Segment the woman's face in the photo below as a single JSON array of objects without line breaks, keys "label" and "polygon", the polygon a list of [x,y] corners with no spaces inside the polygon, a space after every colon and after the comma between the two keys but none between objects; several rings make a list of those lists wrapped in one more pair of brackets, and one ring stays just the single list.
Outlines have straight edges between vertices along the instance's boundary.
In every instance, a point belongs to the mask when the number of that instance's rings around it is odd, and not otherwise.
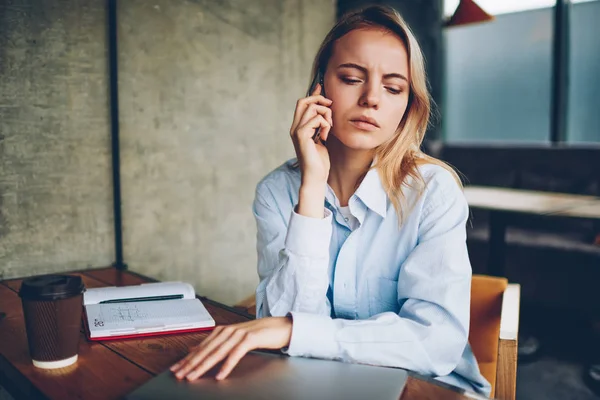
[{"label": "woman's face", "polygon": [[333,127],[332,132],[345,146],[358,150],[368,150],[373,149],[385,142],[393,136],[407,108],[410,86],[408,55],[404,43],[394,34],[378,29],[358,29],[350,32],[336,41],[324,78],[325,96],[332,100]]}]

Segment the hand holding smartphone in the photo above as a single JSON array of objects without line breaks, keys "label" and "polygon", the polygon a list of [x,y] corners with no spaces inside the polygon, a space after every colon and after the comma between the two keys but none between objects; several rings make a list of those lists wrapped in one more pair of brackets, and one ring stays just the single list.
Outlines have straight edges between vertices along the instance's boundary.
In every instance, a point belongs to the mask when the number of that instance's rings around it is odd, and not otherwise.
[{"label": "hand holding smartphone", "polygon": [[332,113],[330,107],[333,102],[325,97],[323,73],[318,73],[315,77],[308,93],[306,97],[298,100],[290,133],[294,136],[304,129],[308,124],[312,126],[312,131],[310,137],[315,144],[322,144],[327,140],[328,134],[333,126]]},{"label": "hand holding smartphone", "polygon": [[[319,84],[320,90],[320,95],[324,97],[326,97],[324,87],[323,79],[323,75],[319,72],[317,80],[317,84],[312,87],[311,89],[311,93],[315,91],[315,86]],[[320,142],[324,142],[321,140],[320,131],[321,133],[321,129],[320,127],[315,130],[315,134],[313,135],[312,139],[315,143],[316,144]]]},{"label": "hand holding smartphone", "polygon": [[307,96],[298,100],[295,111],[290,133],[297,157],[302,177],[298,207],[298,213],[310,217],[323,218],[323,203],[330,166],[329,154],[325,142],[333,125],[331,105],[332,101],[324,97],[322,87],[323,79],[317,75]]}]

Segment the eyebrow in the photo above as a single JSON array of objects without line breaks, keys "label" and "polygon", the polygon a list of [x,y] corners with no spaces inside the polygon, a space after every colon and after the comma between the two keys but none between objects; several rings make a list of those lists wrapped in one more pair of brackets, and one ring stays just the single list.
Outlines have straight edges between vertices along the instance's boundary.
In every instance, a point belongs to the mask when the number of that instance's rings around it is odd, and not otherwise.
[{"label": "eyebrow", "polygon": [[[368,73],[367,69],[364,67],[360,65],[352,63],[345,63],[340,65],[339,64],[338,68],[352,68],[357,69],[366,74]],[[397,78],[402,79],[408,82],[408,79],[403,74],[397,73],[388,73],[390,74],[386,74],[382,77],[385,79],[393,78]]]}]

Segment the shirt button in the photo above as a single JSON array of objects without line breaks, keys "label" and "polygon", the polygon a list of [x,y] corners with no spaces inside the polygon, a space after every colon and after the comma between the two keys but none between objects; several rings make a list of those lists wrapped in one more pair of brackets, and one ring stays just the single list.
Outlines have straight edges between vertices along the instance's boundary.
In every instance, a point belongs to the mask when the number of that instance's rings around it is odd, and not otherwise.
[{"label": "shirt button", "polygon": [[348,219],[348,218],[344,218],[344,219],[347,223]]}]

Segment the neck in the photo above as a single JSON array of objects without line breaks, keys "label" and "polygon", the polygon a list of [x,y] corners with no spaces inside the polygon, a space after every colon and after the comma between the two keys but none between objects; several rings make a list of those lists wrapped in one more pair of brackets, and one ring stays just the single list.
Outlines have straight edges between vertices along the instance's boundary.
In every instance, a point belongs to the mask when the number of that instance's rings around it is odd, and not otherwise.
[{"label": "neck", "polygon": [[329,185],[337,196],[341,206],[347,206],[350,198],[356,190],[372,164],[374,154],[373,150],[359,150],[351,149],[342,144],[335,136],[330,135],[327,146],[331,163],[328,181]]}]

